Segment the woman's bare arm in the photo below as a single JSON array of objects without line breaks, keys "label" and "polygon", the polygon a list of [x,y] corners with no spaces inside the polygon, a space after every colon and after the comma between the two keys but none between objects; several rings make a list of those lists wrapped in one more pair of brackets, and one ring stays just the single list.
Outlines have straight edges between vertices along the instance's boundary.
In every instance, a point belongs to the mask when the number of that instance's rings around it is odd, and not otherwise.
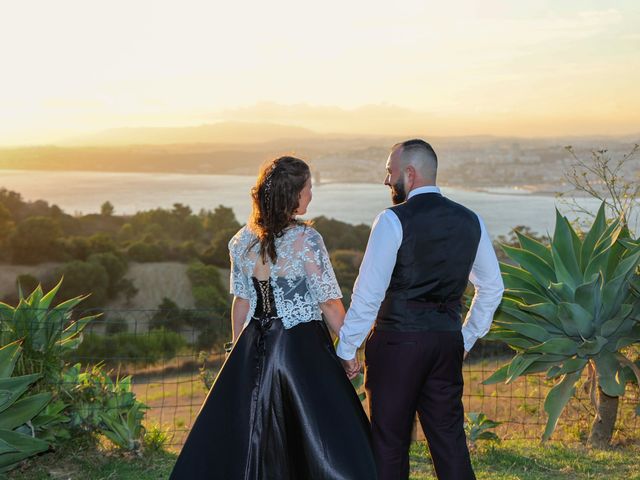
[{"label": "woman's bare arm", "polygon": [[[332,299],[319,304],[330,329],[337,337],[344,322],[345,310],[341,300],[339,299]],[[349,361],[340,359],[343,366],[349,379],[354,378],[358,373],[360,369],[359,359],[355,358]]]},{"label": "woman's bare arm", "polygon": [[249,300],[240,297],[234,296],[231,310],[232,324],[233,342],[235,343],[242,331],[250,306]]},{"label": "woman's bare arm", "polygon": [[341,300],[339,299],[331,299],[327,301],[319,304],[321,310],[331,331],[337,336],[339,333],[344,321],[345,314],[345,310]]}]

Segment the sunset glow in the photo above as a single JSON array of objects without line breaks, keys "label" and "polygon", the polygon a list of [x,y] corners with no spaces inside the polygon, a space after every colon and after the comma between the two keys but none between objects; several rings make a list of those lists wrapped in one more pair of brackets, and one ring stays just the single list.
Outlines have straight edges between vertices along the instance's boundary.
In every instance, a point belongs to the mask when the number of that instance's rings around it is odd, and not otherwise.
[{"label": "sunset glow", "polygon": [[40,1],[3,2],[0,8],[0,51],[3,65],[0,80],[0,145],[54,142],[108,128],[134,126],[184,126],[228,120],[280,123],[305,127],[319,132],[388,134],[423,132],[445,135],[485,134],[535,136],[578,134],[627,134],[640,132],[640,8],[633,1],[522,1],[386,2],[329,0],[322,2],[278,1],[267,2],[169,1]]}]

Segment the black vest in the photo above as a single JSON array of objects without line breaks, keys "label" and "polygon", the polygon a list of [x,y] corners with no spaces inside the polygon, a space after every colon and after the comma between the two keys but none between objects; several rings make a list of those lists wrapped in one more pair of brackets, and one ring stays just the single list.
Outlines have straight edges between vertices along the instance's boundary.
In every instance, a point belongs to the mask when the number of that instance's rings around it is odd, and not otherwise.
[{"label": "black vest", "polygon": [[476,255],[481,233],[479,219],[474,212],[436,193],[416,194],[403,203],[390,208],[399,219],[402,226],[403,236],[390,282],[376,320],[376,328],[383,330],[408,331],[455,331],[461,329],[461,302]]}]

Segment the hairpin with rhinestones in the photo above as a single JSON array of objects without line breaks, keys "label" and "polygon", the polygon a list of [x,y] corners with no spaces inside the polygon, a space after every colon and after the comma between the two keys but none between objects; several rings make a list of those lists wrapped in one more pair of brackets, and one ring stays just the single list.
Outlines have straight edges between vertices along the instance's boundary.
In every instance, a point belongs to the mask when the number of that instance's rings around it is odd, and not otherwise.
[{"label": "hairpin with rhinestones", "polygon": [[275,169],[278,163],[274,161],[270,167],[270,171],[269,172],[266,176],[265,183],[265,203],[268,207],[269,205],[270,197],[270,193],[272,181],[272,179]]}]

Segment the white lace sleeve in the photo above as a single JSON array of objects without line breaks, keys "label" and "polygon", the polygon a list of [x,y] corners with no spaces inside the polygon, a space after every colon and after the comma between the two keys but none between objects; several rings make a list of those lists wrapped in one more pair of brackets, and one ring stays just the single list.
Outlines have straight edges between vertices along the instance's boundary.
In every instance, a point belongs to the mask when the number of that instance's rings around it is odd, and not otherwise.
[{"label": "white lace sleeve", "polygon": [[303,253],[304,266],[307,285],[310,292],[314,298],[318,303],[322,303],[332,299],[338,299],[343,297],[331,264],[330,258],[320,234],[315,230],[311,228],[307,228],[305,232],[305,237]]},{"label": "white lace sleeve", "polygon": [[242,269],[242,257],[239,253],[238,234],[231,239],[229,243],[230,263],[231,267],[230,272],[230,293],[235,296],[245,299],[250,299],[250,291],[247,278]]}]

